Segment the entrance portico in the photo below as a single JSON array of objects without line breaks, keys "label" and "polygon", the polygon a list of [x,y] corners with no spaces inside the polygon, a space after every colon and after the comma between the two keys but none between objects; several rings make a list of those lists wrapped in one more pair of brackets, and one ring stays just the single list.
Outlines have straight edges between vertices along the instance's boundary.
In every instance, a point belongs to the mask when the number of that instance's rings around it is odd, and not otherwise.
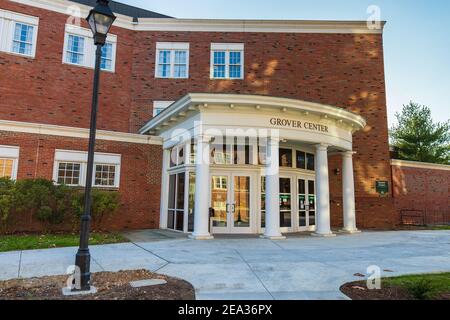
[{"label": "entrance portico", "polygon": [[357,232],[356,227],[352,153],[352,133],[365,127],[365,119],[355,114],[335,107],[297,100],[264,96],[217,94],[189,94],[174,103],[146,124],[140,132],[162,136],[164,143],[164,160],[162,176],[161,227],[188,233],[195,239],[211,239],[215,233],[255,233],[271,239],[283,239],[283,233],[303,231],[314,231],[314,235],[327,237],[331,235],[328,155],[341,153],[343,161],[342,173],[344,222],[343,231],[351,233]]}]

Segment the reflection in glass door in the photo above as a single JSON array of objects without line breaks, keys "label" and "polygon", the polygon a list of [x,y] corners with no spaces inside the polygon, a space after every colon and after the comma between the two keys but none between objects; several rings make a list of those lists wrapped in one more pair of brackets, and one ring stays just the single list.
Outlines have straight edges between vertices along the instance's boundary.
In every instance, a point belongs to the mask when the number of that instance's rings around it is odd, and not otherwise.
[{"label": "reflection in glass door", "polygon": [[228,218],[229,204],[228,197],[229,199],[228,188],[228,176],[212,176],[211,187],[211,200],[212,216],[212,226],[215,228],[227,228],[228,224]]},{"label": "reflection in glass door", "polygon": [[234,201],[231,205],[231,209],[233,213],[234,220],[233,223],[233,227],[238,228],[250,228],[250,176],[234,176],[234,184],[233,188],[234,192],[233,199]]},{"label": "reflection in glass door", "polygon": [[251,198],[251,182],[252,180],[250,175],[237,175],[229,173],[227,174],[212,175],[211,184],[211,198],[212,220],[212,233],[246,233],[251,232],[252,213]]},{"label": "reflection in glass door", "polygon": [[310,229],[315,226],[315,213],[316,209],[315,186],[315,180],[300,178],[302,179],[298,179],[298,194],[299,226],[300,229]]}]

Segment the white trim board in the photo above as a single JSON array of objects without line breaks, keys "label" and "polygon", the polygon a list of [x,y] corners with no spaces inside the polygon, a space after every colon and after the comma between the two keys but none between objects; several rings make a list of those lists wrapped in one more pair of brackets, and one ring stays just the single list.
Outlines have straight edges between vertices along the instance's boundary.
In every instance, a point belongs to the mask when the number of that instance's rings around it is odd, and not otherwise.
[{"label": "white trim board", "polygon": [[[58,136],[89,139],[89,129],[80,128],[45,124],[0,120],[0,130],[5,131],[27,133],[36,134]],[[158,137],[145,135],[110,131],[97,130],[97,139],[100,140],[124,142],[151,145],[162,145],[162,139]]]},{"label": "white trim board", "polygon": [[391,164],[392,166],[405,167],[415,168],[426,169],[437,170],[450,171],[450,165],[438,164],[420,162],[401,160],[393,159],[391,160]]},{"label": "white trim board", "polygon": [[[133,22],[132,18],[121,14],[116,14],[117,18],[114,25],[122,28],[139,31],[174,31],[209,32],[253,32],[276,33],[335,33],[358,34],[382,34],[384,28],[385,22],[381,21],[381,29],[368,29],[366,21],[322,21],[300,20],[243,20],[203,19],[150,18],[140,18],[138,22]],[[68,14],[68,7],[73,6],[80,8],[80,15],[82,18],[86,17],[91,7],[86,6],[75,2],[60,0],[10,0],[15,2],[48,10],[64,14]]]}]

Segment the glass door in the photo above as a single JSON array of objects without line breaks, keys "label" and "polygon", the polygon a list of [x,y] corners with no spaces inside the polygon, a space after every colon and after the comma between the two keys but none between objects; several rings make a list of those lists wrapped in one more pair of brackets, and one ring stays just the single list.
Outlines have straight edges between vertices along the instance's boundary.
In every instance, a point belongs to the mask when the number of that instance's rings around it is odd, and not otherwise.
[{"label": "glass door", "polygon": [[313,231],[316,223],[315,222],[316,201],[315,194],[315,183],[314,179],[310,178],[303,177],[298,179],[298,215],[299,231]]},{"label": "glass door", "polygon": [[251,233],[252,217],[251,188],[252,179],[251,175],[227,173],[221,173],[211,175],[211,204],[210,204],[212,216],[212,233]]}]

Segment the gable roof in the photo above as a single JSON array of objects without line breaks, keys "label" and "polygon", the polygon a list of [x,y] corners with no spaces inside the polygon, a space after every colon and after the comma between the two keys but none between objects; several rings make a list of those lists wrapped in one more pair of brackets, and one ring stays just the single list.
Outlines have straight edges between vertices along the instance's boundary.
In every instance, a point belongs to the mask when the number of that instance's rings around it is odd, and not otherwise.
[{"label": "gable roof", "polygon": [[[116,13],[135,18],[174,18],[169,16],[161,14],[151,11],[132,6],[118,2],[114,1],[110,1],[109,5],[112,11]],[[94,7],[96,4],[96,0],[69,0],[74,2],[91,7]]]}]

